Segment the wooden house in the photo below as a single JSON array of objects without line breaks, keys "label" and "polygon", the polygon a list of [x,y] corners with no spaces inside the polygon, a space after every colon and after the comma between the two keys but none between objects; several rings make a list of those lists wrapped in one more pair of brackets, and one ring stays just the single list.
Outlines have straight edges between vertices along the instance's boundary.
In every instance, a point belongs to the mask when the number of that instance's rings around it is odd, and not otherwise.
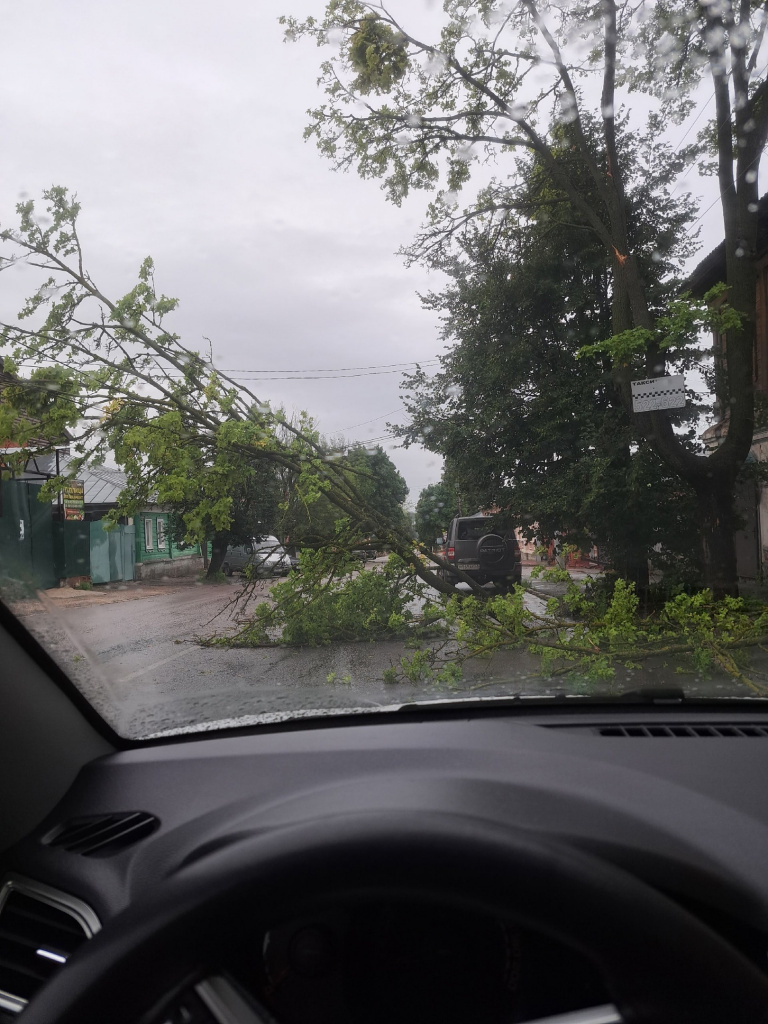
[{"label": "wooden house", "polygon": [[[768,414],[768,193],[759,200],[758,219],[756,319],[756,337],[753,358],[753,378],[756,397],[757,426],[753,436],[753,443],[747,462],[768,463],[768,420],[761,424],[760,410]],[[736,497],[736,507],[744,522],[744,527],[735,537],[738,571],[740,578],[761,580],[768,575],[768,487],[747,475],[745,479],[739,482]],[[686,290],[701,298],[715,285],[726,279],[726,253],[724,240],[699,263],[686,282]],[[727,404],[718,397],[715,408],[716,420],[700,436],[708,448],[716,448],[727,434],[728,418]],[[727,358],[727,346],[725,337],[714,333],[713,346],[718,358]]]}]

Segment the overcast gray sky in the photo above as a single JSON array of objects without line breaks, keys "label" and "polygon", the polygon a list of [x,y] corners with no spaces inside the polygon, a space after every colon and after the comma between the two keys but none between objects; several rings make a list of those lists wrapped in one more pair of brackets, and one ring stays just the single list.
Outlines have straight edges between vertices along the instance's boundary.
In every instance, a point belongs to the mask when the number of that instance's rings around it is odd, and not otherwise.
[{"label": "overcast gray sky", "polygon": [[[398,210],[387,204],[376,183],[337,173],[302,136],[307,108],[320,99],[315,81],[321,53],[310,42],[284,45],[278,15],[322,12],[321,0],[54,0],[0,0],[0,222],[13,223],[13,205],[23,193],[34,197],[52,183],[76,190],[83,206],[81,233],[91,274],[107,294],[122,294],[133,285],[141,259],[153,255],[160,289],[182,301],[172,325],[189,346],[206,348],[203,337],[211,338],[215,363],[234,371],[324,370],[433,360],[442,349],[434,314],[422,310],[417,294],[441,285],[419,268],[405,269],[395,250],[415,235],[427,199],[420,193]],[[377,372],[372,375],[320,380],[299,379],[254,383],[252,388],[273,404],[310,411],[324,433],[364,441],[384,435],[386,422],[398,420],[400,372]],[[408,482],[414,503],[421,488],[440,477],[441,460],[420,449],[389,451]],[[11,316],[24,289],[24,272],[0,277],[2,315]],[[432,0],[409,0],[405,8],[420,21],[440,10]],[[702,222],[707,247],[720,240],[718,206]]]}]

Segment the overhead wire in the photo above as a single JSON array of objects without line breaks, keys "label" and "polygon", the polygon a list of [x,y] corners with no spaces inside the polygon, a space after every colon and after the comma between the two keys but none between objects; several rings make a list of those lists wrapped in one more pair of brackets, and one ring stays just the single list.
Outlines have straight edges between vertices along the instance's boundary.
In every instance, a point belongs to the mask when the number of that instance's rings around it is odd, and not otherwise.
[{"label": "overhead wire", "polygon": [[[713,91],[706,103],[702,106],[673,151],[673,156],[677,153],[690,132],[711,102],[715,96],[715,92]],[[670,198],[674,195],[686,179],[693,169],[694,164],[691,164],[685,172],[679,177],[670,194]]]},{"label": "overhead wire", "polygon": [[[353,373],[325,374],[321,375],[309,374],[297,374],[289,376],[251,376],[225,371],[220,371],[235,380],[240,380],[246,382],[264,382],[284,380],[327,380],[350,379],[378,375],[384,375],[404,372],[400,369],[393,370],[382,370]],[[438,361],[438,359],[427,361],[422,361],[419,365],[430,365]],[[274,372],[278,371],[252,371],[256,373]]]},{"label": "overhead wire", "polygon": [[377,421],[390,415],[393,415],[406,407],[402,405],[395,409],[385,413],[366,421],[342,428],[341,427],[342,432],[355,429],[361,426]]},{"label": "overhead wire", "polygon": [[[346,376],[354,376],[377,375],[381,373],[394,373],[403,372],[401,367],[433,365],[439,361],[438,357],[431,357],[423,360],[391,364],[382,364],[365,367],[347,367],[328,369],[298,369],[294,370],[276,369],[263,369],[231,370],[213,366],[207,367],[216,372],[242,380],[319,379],[342,379]],[[21,361],[18,366],[34,366],[38,364],[30,361]],[[268,376],[262,378],[261,374],[288,374],[289,376],[282,377]],[[167,376],[180,377],[184,374],[175,373]],[[362,371],[358,373],[352,373],[347,371]],[[331,376],[336,374],[340,376]]]},{"label": "overhead wire", "polygon": [[324,369],[320,368],[279,369],[269,370],[239,369],[223,369],[219,372],[230,374],[251,373],[333,373],[351,371],[376,370],[407,366],[421,365],[427,363],[437,362],[437,357],[429,357],[428,359],[387,364],[375,364],[366,366],[341,367]]}]

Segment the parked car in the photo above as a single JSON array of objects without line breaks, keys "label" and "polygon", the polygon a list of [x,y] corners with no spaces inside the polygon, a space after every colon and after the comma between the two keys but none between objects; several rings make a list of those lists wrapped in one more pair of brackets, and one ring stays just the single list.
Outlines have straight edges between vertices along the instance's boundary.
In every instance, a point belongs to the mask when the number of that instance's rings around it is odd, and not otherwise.
[{"label": "parked car", "polygon": [[265,537],[255,538],[249,543],[228,548],[225,560],[222,564],[222,571],[229,576],[236,572],[245,572],[250,565],[257,577],[286,576],[292,567],[292,562],[284,548],[275,536],[270,535]]},{"label": "parked car", "polygon": [[[511,530],[494,531],[492,518],[481,512],[469,517],[456,516],[451,522],[448,529],[445,551],[446,559],[477,582],[481,584],[493,583],[496,588],[503,591],[521,582],[521,554],[518,542]],[[457,574],[446,572],[444,576],[454,583],[460,581]]]}]

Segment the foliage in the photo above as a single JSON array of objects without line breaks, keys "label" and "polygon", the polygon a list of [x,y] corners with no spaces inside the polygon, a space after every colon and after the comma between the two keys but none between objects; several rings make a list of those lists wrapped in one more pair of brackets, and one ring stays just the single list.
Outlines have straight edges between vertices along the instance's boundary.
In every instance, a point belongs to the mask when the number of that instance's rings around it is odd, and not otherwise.
[{"label": "foliage", "polygon": [[[302,434],[313,439],[325,462],[333,465],[336,474],[342,474],[353,492],[360,511],[348,517],[354,528],[349,536],[350,549],[360,546],[361,542],[379,529],[383,520],[402,531],[406,527],[402,505],[408,493],[407,485],[390,458],[380,446],[367,448],[357,444],[348,449],[344,445],[330,442],[318,433],[311,418],[303,412],[298,421]],[[279,531],[293,548],[311,547],[316,548],[334,541],[340,516],[339,509],[329,497],[330,479],[325,470],[305,466],[300,474],[283,471],[279,474],[284,495],[280,504]],[[363,512],[363,508],[376,508],[378,515],[376,522]]]},{"label": "foliage", "polygon": [[[399,429],[406,444],[418,443],[445,456],[448,473],[473,497],[472,508],[503,508],[510,522],[546,543],[556,537],[587,551],[594,543],[618,571],[641,583],[640,572],[658,543],[688,564],[693,560],[695,508],[691,491],[672,475],[647,442],[636,438],[631,419],[614,384],[599,339],[610,333],[611,309],[608,257],[583,220],[573,215],[563,200],[543,210],[539,203],[559,196],[548,174],[534,164],[528,184],[532,213],[517,223],[508,222],[490,247],[485,232],[468,230],[460,242],[457,255],[442,262],[453,281],[448,288],[427,298],[427,305],[442,315],[444,338],[450,345],[435,376],[418,371],[406,378],[404,389],[410,424]],[[679,431],[687,427],[687,443],[692,450],[701,406],[692,392],[687,409],[673,416]],[[657,264],[654,291],[658,301],[676,282],[663,280]],[[654,221],[650,214],[632,230],[649,232]],[[688,253],[672,232],[669,252]],[[652,195],[652,179],[642,187]]]},{"label": "foliage", "polygon": [[[740,651],[768,642],[768,606],[728,597],[718,600],[708,591],[676,594],[651,615],[644,615],[635,587],[618,577],[609,588],[581,586],[562,568],[535,570],[546,582],[561,584],[562,597],[550,598],[544,611],[534,611],[526,600],[526,589],[518,584],[510,594],[487,596],[455,592],[451,596],[430,594],[409,566],[393,555],[385,566],[358,571],[358,563],[341,549],[301,553],[301,570],[271,588],[270,601],[257,604],[254,614],[238,633],[202,639],[207,646],[293,646],[390,639],[406,640],[414,652],[403,655],[383,673],[384,682],[432,682],[450,686],[458,685],[465,662],[519,649],[538,657],[542,675],[567,675],[590,684],[613,679],[617,665],[632,669],[651,658],[693,667],[698,672],[721,669],[754,693],[768,696],[768,686],[747,673],[740,662]],[[421,604],[421,612],[413,614],[413,602]]]},{"label": "foliage", "polygon": [[412,628],[414,617],[408,605],[415,599],[424,595],[424,586],[400,558],[392,555],[385,565],[360,570],[359,562],[342,548],[301,551],[299,570],[271,588],[270,601],[258,604],[251,619],[243,630],[233,638],[213,641],[235,646],[257,646],[274,644],[319,646],[335,642],[369,641],[402,637]]},{"label": "foliage", "polygon": [[635,588],[618,578],[608,601],[601,594],[591,597],[561,569],[542,571],[548,581],[565,583],[564,598],[550,600],[545,613],[538,614],[526,606],[524,589],[518,585],[512,594],[498,595],[485,602],[472,595],[442,599],[442,613],[451,638],[436,649],[418,652],[416,663],[406,658],[401,667],[406,679],[416,670],[425,678],[436,678],[445,668],[455,673],[469,659],[492,656],[497,651],[522,649],[539,657],[542,674],[567,674],[593,683],[613,679],[617,664],[631,669],[652,658],[686,662],[701,673],[718,667],[754,693],[768,697],[768,686],[749,675],[739,663],[739,651],[763,644],[768,640],[768,608],[761,604],[750,606],[745,600],[728,597],[718,600],[708,590],[674,596],[654,615],[642,616]]},{"label": "foliage", "polygon": [[[45,214],[38,214],[33,200],[18,203],[19,227],[2,229],[0,271],[25,262],[42,272],[42,282],[27,300],[16,321],[0,325],[0,347],[10,351],[12,368],[22,362],[61,384],[45,407],[49,422],[76,423],[72,444],[75,456],[67,465],[67,475],[74,478],[85,461],[100,463],[112,450],[129,477],[116,514],[130,514],[151,500],[177,508],[187,542],[213,536],[212,575],[217,571],[229,540],[246,535],[254,524],[272,521],[284,482],[289,481],[305,508],[321,500],[333,508],[329,537],[340,519],[373,533],[408,560],[415,561],[410,533],[394,506],[406,496],[405,484],[382,450],[352,455],[352,461],[332,457],[308,422],[295,425],[249,390],[216,370],[211,361],[185,345],[165,324],[178,302],[157,291],[151,258],[142,261],[137,282],[121,299],[109,299],[85,269],[77,228],[80,206],[64,187],[44,191]],[[64,479],[55,479],[43,489],[46,499],[60,487]],[[429,576],[420,562],[416,571]],[[282,489],[283,505],[291,503]]]},{"label": "foliage", "polygon": [[[367,448],[361,445],[357,445],[349,449],[343,462],[350,472],[350,479],[356,490],[367,506],[377,508],[384,517],[391,523],[404,526],[403,504],[408,494],[408,488],[404,479],[381,446]],[[363,534],[368,534],[376,528],[371,520],[364,520],[359,523],[359,527]]]},{"label": "foliage", "polygon": [[2,466],[13,471],[22,471],[31,453],[43,453],[65,444],[69,428],[76,424],[81,413],[78,385],[67,367],[51,366],[38,367],[26,378],[20,376],[13,360],[6,359],[1,367],[5,377],[0,387],[0,437],[13,440],[23,450],[3,452]]},{"label": "foliage", "polygon": [[361,18],[356,32],[352,35],[349,45],[349,61],[358,73],[353,86],[364,96],[372,91],[380,93],[387,93],[396,81],[402,78],[407,66],[407,55],[405,46],[389,25],[385,24],[375,12],[369,12]]},{"label": "foliage", "polygon": [[[751,446],[754,411],[752,380],[756,291],[753,254],[757,249],[758,171],[768,132],[768,68],[760,55],[765,29],[763,4],[756,1],[705,3],[681,0],[629,5],[607,0],[599,5],[532,0],[510,6],[503,0],[448,0],[438,37],[409,31],[385,5],[364,0],[328,0],[323,18],[282,18],[288,38],[342,43],[336,53],[320,65],[324,102],[311,111],[307,133],[336,168],[381,181],[387,198],[398,206],[413,189],[433,190],[425,227],[405,255],[439,265],[472,225],[491,251],[510,223],[559,204],[600,243],[609,270],[610,328],[592,341],[610,337],[643,349],[643,378],[665,374],[671,353],[655,342],[660,309],[654,296],[655,264],[674,264],[675,210],[682,205],[673,183],[683,169],[708,149],[717,170],[725,239],[725,276],[730,304],[738,316],[727,332],[727,357],[717,394],[729,412],[726,442],[710,454],[692,448],[664,413],[634,413],[630,397],[633,370],[609,347],[600,353],[605,371],[621,398],[636,443],[646,444],[682,488],[696,493],[695,508],[704,576],[720,593],[736,589],[733,494],[735,480]],[[369,14],[377,32],[388,26],[404,52],[395,74],[379,81],[376,96],[366,93],[349,45]],[[665,126],[682,123],[694,107],[694,91],[708,75],[716,102],[697,142],[672,148],[662,141]],[[532,155],[559,193],[531,203],[528,187]],[[644,177],[661,185],[652,196],[642,191]],[[631,111],[621,100],[644,94]]]},{"label": "foliage", "polygon": [[127,475],[127,485],[112,516],[131,515],[153,502],[176,511],[177,539],[186,543],[203,542],[217,535],[224,535],[226,544],[244,543],[261,529],[270,533],[276,521],[278,496],[276,474],[267,463],[244,459],[241,447],[260,439],[260,428],[250,424],[238,427],[230,421],[221,422],[215,431],[201,437],[190,429],[181,411],[176,409],[159,414],[136,410],[125,404],[113,414],[104,435],[118,463]]},{"label": "foliage", "polygon": [[415,526],[417,537],[422,543],[431,548],[434,544],[437,537],[445,533],[456,510],[455,497],[446,483],[442,480],[436,484],[432,484],[423,489],[416,504],[415,515]]},{"label": "foliage", "polygon": [[641,328],[633,328],[596,343],[585,345],[576,353],[578,358],[608,355],[616,365],[629,365],[637,356],[644,356],[650,348],[670,355],[679,371],[698,368],[702,359],[701,334],[706,333],[724,335],[740,327],[743,316],[731,307],[725,298],[728,288],[723,282],[706,291],[702,299],[697,300],[687,292],[668,300],[665,311],[656,318],[654,331]]}]

